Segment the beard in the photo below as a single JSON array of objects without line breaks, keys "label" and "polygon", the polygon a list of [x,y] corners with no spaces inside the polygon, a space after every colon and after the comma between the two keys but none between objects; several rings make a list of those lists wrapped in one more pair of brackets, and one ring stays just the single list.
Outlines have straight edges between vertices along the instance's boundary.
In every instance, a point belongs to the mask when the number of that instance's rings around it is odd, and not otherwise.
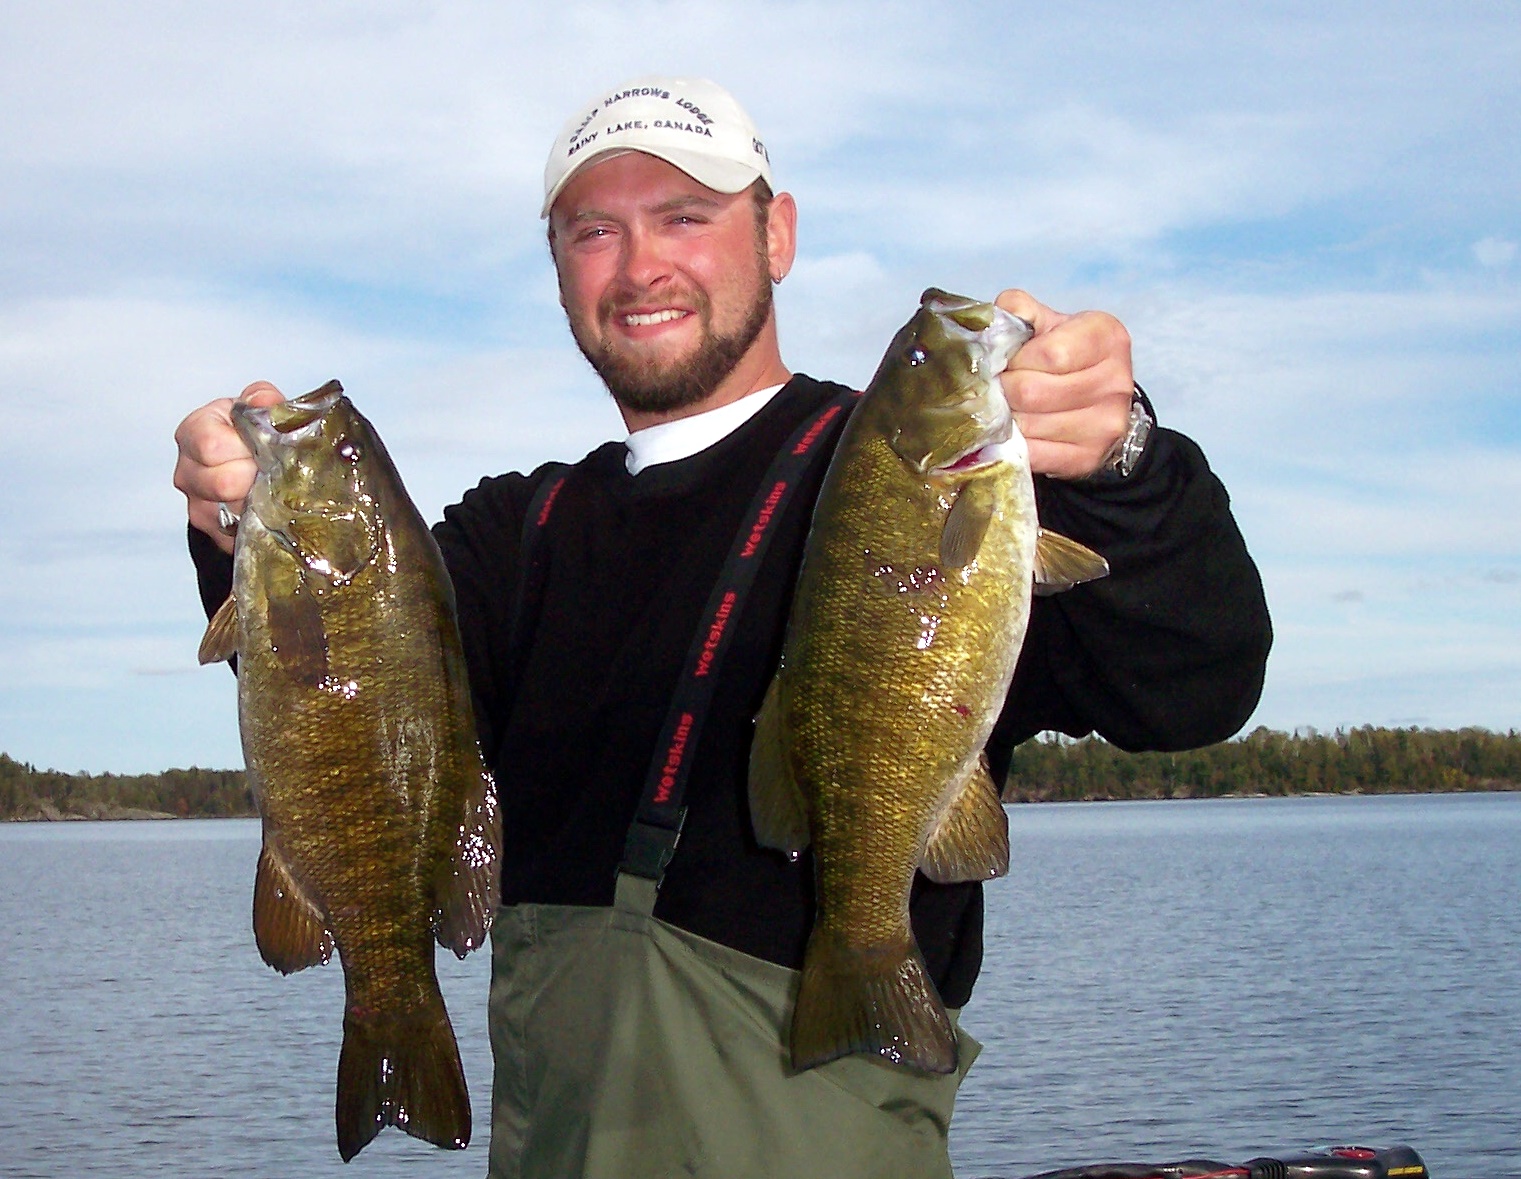
[{"label": "beard", "polygon": [[[590,339],[574,319],[570,326],[577,345],[619,405],[642,413],[663,414],[700,404],[727,378],[761,333],[773,310],[772,289],[763,271],[756,294],[740,327],[726,335],[716,335],[707,325],[694,353],[673,361],[647,356],[624,355],[611,346],[612,334],[605,332],[601,341]],[[711,322],[711,300],[698,291],[693,312],[705,326]],[[606,325],[616,313],[610,298],[597,308],[598,319]]]}]

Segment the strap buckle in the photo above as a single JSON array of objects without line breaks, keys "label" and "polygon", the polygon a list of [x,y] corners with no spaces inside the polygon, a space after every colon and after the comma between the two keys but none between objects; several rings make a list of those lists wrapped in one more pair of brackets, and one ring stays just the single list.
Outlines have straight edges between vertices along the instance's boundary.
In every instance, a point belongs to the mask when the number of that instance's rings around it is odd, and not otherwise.
[{"label": "strap buckle", "polygon": [[676,812],[676,825],[674,829],[637,819],[630,826],[619,871],[661,883],[678,844],[687,809],[683,806]]}]

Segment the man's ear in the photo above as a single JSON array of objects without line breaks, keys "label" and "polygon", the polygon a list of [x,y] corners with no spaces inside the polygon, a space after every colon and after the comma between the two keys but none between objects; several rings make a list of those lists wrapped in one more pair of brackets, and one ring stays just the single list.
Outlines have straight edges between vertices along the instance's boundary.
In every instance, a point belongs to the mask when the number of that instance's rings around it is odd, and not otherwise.
[{"label": "man's ear", "polygon": [[795,201],[790,193],[783,192],[773,197],[767,212],[767,250],[769,271],[772,282],[778,282],[789,273],[795,260],[796,242],[797,209]]}]

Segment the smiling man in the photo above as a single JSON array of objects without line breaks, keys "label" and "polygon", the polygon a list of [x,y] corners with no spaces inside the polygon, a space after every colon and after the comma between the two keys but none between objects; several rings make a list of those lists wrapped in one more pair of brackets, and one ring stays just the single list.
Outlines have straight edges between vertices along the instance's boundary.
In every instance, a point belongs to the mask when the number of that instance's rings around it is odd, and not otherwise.
[{"label": "smiling man", "polygon": [[[797,209],[790,195],[774,193],[764,140],[731,95],[708,81],[659,77],[599,96],[569,119],[548,159],[543,210],[562,301],[576,342],[615,398],[630,432],[573,464],[484,479],[434,528],[455,585],[482,746],[496,776],[505,828],[502,903],[495,922],[489,1020],[495,1063],[490,1174],[503,1177],[774,1176],[949,1176],[947,1131],[957,1086],[978,1050],[963,1030],[958,1072],[924,1077],[857,1055],[794,1074],[785,1049],[793,994],[813,911],[811,866],[756,845],[746,799],[752,721],[776,666],[813,501],[851,399],[847,389],[790,372],[782,359],[771,293],[795,260]],[[1042,730],[1101,734],[1129,749],[1178,749],[1228,737],[1245,721],[1259,694],[1270,632],[1259,579],[1229,513],[1228,498],[1193,442],[1155,424],[1132,378],[1126,329],[1103,312],[1063,315],[1012,289],[996,301],[1034,324],[1035,334],[1000,381],[1029,447],[1043,523],[1106,555],[1110,577],[1035,603],[1017,674],[987,752],[997,778],[1016,744]],[[241,504],[255,472],[220,399],[181,423],[176,484],[186,493],[203,598],[214,609],[228,591],[232,540],[218,524],[219,504]],[[952,1012],[966,1004],[981,963],[982,887],[917,880],[911,907],[915,934],[938,992]],[[715,592],[746,536],[766,545],[740,592]],[[241,395],[258,403],[281,395],[260,382]]]}]

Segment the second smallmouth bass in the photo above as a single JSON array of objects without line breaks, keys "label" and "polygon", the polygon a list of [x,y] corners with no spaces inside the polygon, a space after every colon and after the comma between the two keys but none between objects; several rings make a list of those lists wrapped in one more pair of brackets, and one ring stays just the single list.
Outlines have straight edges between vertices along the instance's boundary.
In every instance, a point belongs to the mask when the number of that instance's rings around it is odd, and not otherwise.
[{"label": "second smallmouth bass", "polygon": [[437,546],[407,494],[377,434],[333,382],[309,394],[265,408],[235,403],[232,420],[257,459],[258,473],[236,535],[233,594],[211,622],[201,647],[202,663],[238,655],[240,725],[248,778],[264,823],[252,912],[257,945],[265,961],[284,974],[327,961],[335,947],[345,970],[346,999],[336,1101],[337,1146],[347,1162],[388,1123],[442,1147],[463,1148],[471,1136],[471,1110],[456,1042],[434,972],[434,940],[462,956],[483,943],[498,900],[501,835],[495,790],[478,748],[450,581]]},{"label": "second smallmouth bass", "polygon": [[750,768],[750,807],[758,841],[797,856],[811,843],[816,873],[816,917],[806,951],[791,1033],[792,1064],[801,1070],[858,1052],[918,1071],[945,1074],[957,1068],[957,1037],[912,936],[908,902],[915,870],[938,882],[988,879],[1008,871],[1007,819],[982,753],[1015,673],[1036,576],[1056,589],[1108,573],[1103,559],[1075,543],[1039,530],[1027,452],[997,379],[1033,328],[998,307],[931,289],[894,340],[842,435],[817,500],[779,667],[757,719]]}]

